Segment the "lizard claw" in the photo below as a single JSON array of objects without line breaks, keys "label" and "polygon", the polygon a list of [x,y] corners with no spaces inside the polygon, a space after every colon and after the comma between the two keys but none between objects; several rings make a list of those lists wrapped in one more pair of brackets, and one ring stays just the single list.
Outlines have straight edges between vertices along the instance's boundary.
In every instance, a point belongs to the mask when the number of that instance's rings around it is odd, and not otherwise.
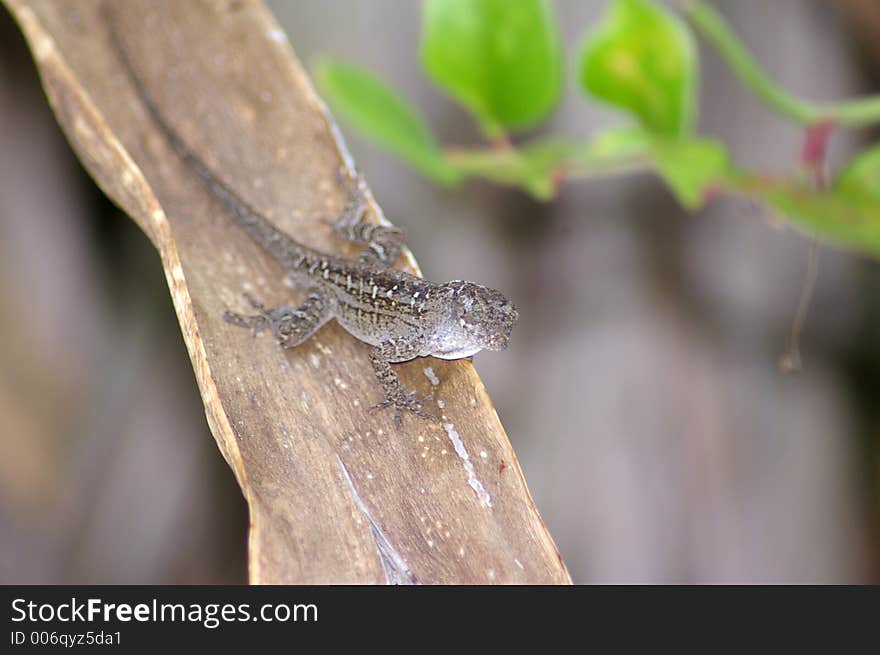
[{"label": "lizard claw", "polygon": [[407,393],[403,393],[387,398],[379,404],[369,408],[369,411],[379,410],[391,406],[395,408],[394,420],[395,426],[399,427],[401,423],[401,416],[403,411],[409,412],[421,418],[428,420],[436,420],[436,417],[423,409],[423,403],[432,398],[431,394],[420,399],[416,398],[417,391],[412,391]]},{"label": "lizard claw", "polygon": [[273,313],[248,293],[246,292],[241,295],[250,304],[252,308],[258,311],[258,315],[246,315],[233,312],[227,309],[223,314],[223,318],[225,322],[242,327],[251,328],[254,336],[259,335],[266,327],[272,323]]},{"label": "lizard claw", "polygon": [[251,306],[252,308],[256,310],[262,314],[266,314],[267,310],[264,304],[258,301],[248,292],[244,292],[242,296]]},{"label": "lizard claw", "polygon": [[238,326],[252,329],[254,336],[258,335],[266,327],[266,317],[262,315],[253,316],[249,316],[236,313],[227,309],[222,316],[225,322]]}]

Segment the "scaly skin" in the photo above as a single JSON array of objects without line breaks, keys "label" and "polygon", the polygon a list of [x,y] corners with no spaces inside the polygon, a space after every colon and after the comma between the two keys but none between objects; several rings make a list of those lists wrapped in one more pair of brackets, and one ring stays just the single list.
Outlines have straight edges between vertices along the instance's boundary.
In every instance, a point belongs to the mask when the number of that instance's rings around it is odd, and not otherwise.
[{"label": "scaly skin", "polygon": [[257,314],[243,315],[227,311],[224,316],[227,322],[258,331],[269,328],[284,349],[299,345],[332,318],[338,321],[350,334],[373,347],[370,356],[375,373],[383,389],[385,399],[371,409],[394,407],[397,423],[403,410],[427,419],[433,419],[413,392],[406,392],[390,364],[425,356],[456,359],[470,356],[482,349],[504,350],[518,315],[514,305],[499,292],[468,281],[434,283],[392,268],[404,244],[402,231],[394,227],[361,222],[365,210],[360,179],[356,182],[357,191],[334,226],[339,236],[367,247],[355,261],[329,255],[304,246],[272,224],[224,182],[201,159],[194,154],[164,118],[135,71],[116,33],[111,32],[116,50],[137,93],[155,123],[181,157],[225,207],[233,220],[258,244],[279,262],[288,275],[308,289],[307,299],[297,307],[266,308],[249,298]]}]

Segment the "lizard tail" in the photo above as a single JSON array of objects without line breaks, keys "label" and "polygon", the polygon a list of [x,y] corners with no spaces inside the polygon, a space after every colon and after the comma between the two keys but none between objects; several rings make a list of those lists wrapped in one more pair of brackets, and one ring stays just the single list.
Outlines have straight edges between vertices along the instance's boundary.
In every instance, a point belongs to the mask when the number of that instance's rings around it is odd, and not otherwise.
[{"label": "lizard tail", "polygon": [[265,249],[285,267],[291,258],[299,260],[311,259],[312,251],[294,240],[271,223],[221,179],[203,160],[194,153],[180,135],[165,118],[145,86],[133,63],[116,27],[115,9],[111,9],[111,3],[107,1],[102,9],[108,24],[111,44],[139,99],[156,126],[171,145],[178,155],[203,181],[215,197],[223,204],[234,220],[256,243]]}]

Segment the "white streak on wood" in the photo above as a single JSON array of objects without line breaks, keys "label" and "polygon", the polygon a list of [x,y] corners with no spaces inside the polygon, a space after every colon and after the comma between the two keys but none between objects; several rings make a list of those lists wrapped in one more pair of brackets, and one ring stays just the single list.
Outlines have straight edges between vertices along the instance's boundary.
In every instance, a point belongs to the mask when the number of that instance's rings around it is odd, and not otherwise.
[{"label": "white streak on wood", "polygon": [[361,498],[356,488],[347,468],[341,458],[337,454],[337,461],[356,505],[369,523],[373,537],[376,543],[379,557],[385,573],[387,584],[416,584],[416,581],[403,557],[399,554],[372,517],[366,505]]},{"label": "white streak on wood", "polygon": [[492,508],[492,503],[491,498],[482,483],[477,479],[474,468],[466,449],[460,436],[456,430],[453,423],[443,423],[443,427],[450,439],[458,456],[462,461],[466,472],[468,476],[468,483],[475,492],[484,506]]},{"label": "white streak on wood", "polygon": [[440,384],[440,380],[439,379],[434,372],[431,366],[428,366],[423,369],[424,374],[429,380],[432,386],[436,386]]}]

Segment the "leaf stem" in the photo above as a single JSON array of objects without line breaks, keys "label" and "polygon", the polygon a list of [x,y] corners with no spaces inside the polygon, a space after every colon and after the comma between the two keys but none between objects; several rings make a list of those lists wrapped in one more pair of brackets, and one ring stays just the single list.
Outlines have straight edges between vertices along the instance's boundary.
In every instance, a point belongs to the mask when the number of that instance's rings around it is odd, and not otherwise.
[{"label": "leaf stem", "polygon": [[804,125],[811,125],[824,121],[830,121],[837,125],[852,127],[863,126],[880,122],[880,96],[876,95],[844,102],[824,104],[816,104],[794,96],[781,88],[765,74],[722,16],[709,4],[700,0],[695,0],[685,6],[683,12],[700,35],[713,47],[732,70],[741,83],[749,89],[770,108]]},{"label": "leaf stem", "polygon": [[554,139],[539,139],[519,146],[508,143],[506,147],[462,148],[447,148],[444,154],[444,161],[464,177],[480,177],[502,184],[521,188],[540,200],[549,200],[557,194],[562,183],[569,180],[601,177],[648,169],[650,165],[645,145],[641,143],[609,149],[596,140],[585,141]]}]

